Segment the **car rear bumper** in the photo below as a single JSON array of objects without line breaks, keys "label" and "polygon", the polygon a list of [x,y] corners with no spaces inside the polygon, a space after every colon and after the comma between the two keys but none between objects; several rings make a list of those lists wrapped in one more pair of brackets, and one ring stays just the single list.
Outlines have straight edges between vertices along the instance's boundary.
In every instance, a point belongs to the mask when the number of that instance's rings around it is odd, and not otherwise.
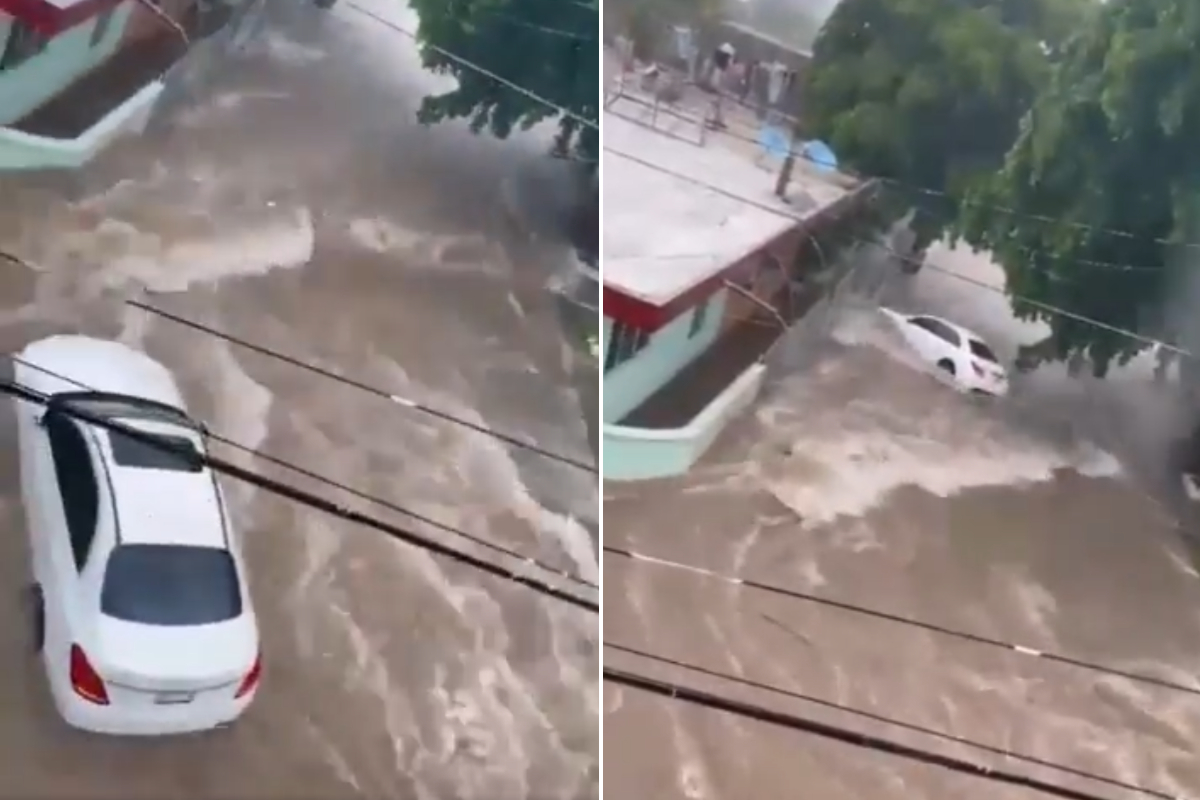
[{"label": "car rear bumper", "polygon": [[972,375],[963,381],[964,388],[974,393],[983,394],[995,397],[1002,397],[1007,395],[1009,390],[1009,383],[1005,380],[992,380],[980,378]]},{"label": "car rear bumper", "polygon": [[254,692],[244,698],[171,706],[122,707],[95,705],[73,695],[56,698],[59,712],[69,726],[87,732],[107,735],[128,736],[167,736],[202,732],[230,725],[242,715],[253,700]]}]

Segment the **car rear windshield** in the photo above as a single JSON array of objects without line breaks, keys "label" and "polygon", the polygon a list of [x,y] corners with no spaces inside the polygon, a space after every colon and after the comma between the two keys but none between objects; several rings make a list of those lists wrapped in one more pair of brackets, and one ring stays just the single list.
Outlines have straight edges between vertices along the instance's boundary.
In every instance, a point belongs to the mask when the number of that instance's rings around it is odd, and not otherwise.
[{"label": "car rear windshield", "polygon": [[114,460],[118,466],[172,471],[199,472],[204,468],[199,452],[193,442],[185,437],[160,434],[154,434],[155,438],[162,442],[163,446],[155,446],[116,430],[110,430],[108,434]]},{"label": "car rear windshield", "polygon": [[199,625],[226,621],[242,615],[243,603],[235,564],[229,551],[218,548],[153,544],[123,544],[115,548],[109,559],[101,591],[101,610],[105,615],[125,621],[152,625],[173,626]]},{"label": "car rear windshield", "polygon": [[973,355],[985,361],[993,363],[998,363],[998,359],[987,345],[980,341],[976,340],[970,340],[970,348]]}]

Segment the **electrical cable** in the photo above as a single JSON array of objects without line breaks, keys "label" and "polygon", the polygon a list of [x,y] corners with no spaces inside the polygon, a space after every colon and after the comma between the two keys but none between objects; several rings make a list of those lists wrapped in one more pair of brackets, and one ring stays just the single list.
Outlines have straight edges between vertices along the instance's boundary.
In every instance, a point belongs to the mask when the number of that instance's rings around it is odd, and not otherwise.
[{"label": "electrical cable", "polygon": [[857,241],[878,247],[899,260],[915,263],[921,263],[923,267],[955,279],[1032,306],[1046,313],[1067,318],[1135,340],[1147,345],[1157,347],[1183,356],[1192,357],[1190,352],[1172,344],[1125,329],[1048,304],[1016,294],[1010,294],[1003,289],[959,273],[926,260],[921,260],[902,254],[881,243],[859,240]]},{"label": "electrical cable", "polygon": [[1023,645],[906,616],[775,584],[725,575],[706,568],[672,561],[605,544],[601,547],[603,552],[646,564],[687,572],[711,579],[854,614],[984,646],[1001,649],[1024,656],[1164,689],[1200,696],[1200,688],[1146,674],[1129,671]]},{"label": "electrical cable", "polygon": [[1176,796],[1170,793],[1145,787],[1118,779],[981,742],[943,731],[879,714],[800,692],[734,675],[605,640],[604,647],[614,650],[699,674],[797,700],[857,717],[1025,763],[1059,772],[1161,800],[1179,800]]},{"label": "electrical cable", "polygon": [[554,110],[558,113],[594,130],[599,131],[598,121],[587,118],[549,100],[528,89],[505,78],[453,52],[422,40],[417,34],[354,2],[345,2],[347,7],[404,36],[466,68],[470,69]]},{"label": "electrical cable", "polygon": [[[75,407],[68,396],[60,395],[49,396],[11,380],[4,380],[0,385],[0,392],[23,401],[37,404],[76,420],[122,436],[145,446],[206,467],[216,473],[225,475],[305,506],[372,529],[410,545],[526,587],[544,595],[595,613],[599,611],[599,603],[578,596],[531,576],[525,575],[432,540],[417,533],[366,515],[334,502],[258,474],[206,453],[199,453],[160,435],[150,433]],[[71,393],[75,399],[86,393]]]},{"label": "electrical cable", "polygon": [[806,733],[863,749],[892,755],[908,760],[991,781],[1029,789],[1069,800],[1107,800],[1101,796],[1004,770],[995,769],[968,761],[931,752],[894,741],[811,719],[785,713],[691,688],[604,666],[603,676],[606,681],[666,698],[751,719],[766,724]]},{"label": "electrical cable", "polygon": [[500,12],[490,12],[490,16],[516,26],[559,37],[582,42],[595,42],[597,38],[580,35],[563,29],[545,26],[530,22],[517,17]]},{"label": "electrical cable", "polygon": [[[1122,335],[1149,345],[1182,355],[1191,357],[1191,353],[1167,342],[1097,320],[1048,304],[1015,294],[1010,294],[1005,290],[959,274],[924,260],[925,267],[963,281],[968,282],[1003,296],[1034,306],[1047,313],[1068,318]],[[625,152],[605,146],[605,150],[632,162],[704,188],[727,198],[798,223],[807,223],[806,218],[783,210],[714,185],[706,181]],[[882,248],[900,258],[915,262],[911,257],[902,254],[880,243],[859,239],[858,242]]]},{"label": "electrical cable", "polygon": [[[403,515],[445,532],[540,569],[566,580],[591,589],[599,589],[598,585],[577,575],[508,548],[393,502],[368,493],[301,466],[243,444],[207,429],[205,433],[207,437],[224,445],[332,488],[364,501]],[[7,356],[10,362],[73,386],[82,391],[99,392],[97,388],[60,373],[15,356]]]},{"label": "electrical cable", "polygon": [[400,406],[415,410],[443,421],[454,424],[591,474],[597,474],[597,468],[579,459],[560,454],[519,438],[461,418],[447,412],[383,390],[379,388],[322,368],[294,357],[239,338],[230,334],[135,299],[125,299],[124,304],[250,351],[381,398]]},{"label": "electrical cable", "polygon": [[191,39],[185,27],[162,8],[158,3],[153,0],[136,0],[138,4],[145,8],[162,23],[168,27],[181,38],[185,48],[190,48],[192,44]]}]

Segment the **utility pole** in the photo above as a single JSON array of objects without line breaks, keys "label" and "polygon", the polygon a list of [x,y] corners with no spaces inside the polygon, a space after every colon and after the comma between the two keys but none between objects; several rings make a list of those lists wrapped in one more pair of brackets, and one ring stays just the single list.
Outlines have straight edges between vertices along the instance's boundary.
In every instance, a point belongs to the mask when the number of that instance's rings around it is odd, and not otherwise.
[{"label": "utility pole", "polygon": [[801,140],[801,122],[797,119],[793,124],[791,141],[775,185],[775,194],[785,202],[788,202],[788,191],[795,165],[796,152]]}]

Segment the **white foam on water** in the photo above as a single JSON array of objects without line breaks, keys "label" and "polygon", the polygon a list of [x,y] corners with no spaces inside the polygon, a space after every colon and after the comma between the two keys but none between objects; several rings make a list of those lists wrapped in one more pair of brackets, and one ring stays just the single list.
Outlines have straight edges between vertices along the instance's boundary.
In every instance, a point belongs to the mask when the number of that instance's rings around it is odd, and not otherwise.
[{"label": "white foam on water", "polygon": [[992,486],[1012,486],[1050,481],[1057,470],[1080,467],[1078,459],[1034,442],[1008,443],[978,441],[972,450],[964,450],[961,445],[916,436],[902,439],[877,431],[841,431],[826,439],[815,424],[809,433],[790,436],[793,455],[769,468],[765,477],[766,486],[782,502],[801,516],[806,526],[822,525],[842,516],[861,516],[882,502],[894,490],[911,485],[941,497],[949,497],[969,489]]},{"label": "white foam on water", "polygon": [[294,66],[305,66],[315,64],[327,59],[329,53],[317,47],[304,44],[286,36],[275,29],[268,29],[255,39],[251,47],[247,48],[248,52],[260,52],[265,54],[272,60],[279,64]]},{"label": "white foam on water", "polygon": [[[571,516],[550,511],[532,496],[505,444],[493,437],[462,427],[454,431],[454,444],[446,455],[484,507],[504,509],[527,523],[539,539],[545,538],[558,547],[570,558],[577,574],[585,580],[595,583],[599,581],[599,563],[588,530]],[[429,391],[412,383],[400,364],[380,358],[381,366],[391,377],[390,384],[397,392],[444,411],[471,425],[488,429],[487,420],[474,408],[464,403],[459,395]],[[590,483],[572,481],[568,484],[574,495],[585,489],[599,503],[598,493]]]},{"label": "white foam on water", "polygon": [[211,124],[228,123],[228,115],[243,112],[247,105],[264,101],[271,102],[290,99],[290,93],[275,91],[227,91],[218,93],[206,98],[202,102],[191,104],[175,113],[171,120],[173,124],[181,128],[198,128]]},{"label": "white foam on water", "polygon": [[426,245],[430,237],[429,233],[403,227],[384,217],[374,217],[372,218],[357,218],[350,221],[347,228],[352,240],[364,248],[377,253],[382,253],[399,249],[414,249]]},{"label": "white foam on water", "polygon": [[[437,765],[455,764],[456,797],[483,800],[497,796],[525,796],[524,781],[537,753],[527,752],[524,742],[535,741],[540,753],[550,747],[558,764],[553,766],[562,796],[574,796],[590,765],[587,754],[571,753],[540,707],[535,687],[543,680],[562,687],[582,704],[585,713],[598,717],[602,700],[594,662],[584,661],[579,654],[597,634],[594,616],[558,603],[540,603],[535,618],[520,620],[520,625],[547,626],[551,651],[523,675],[517,675],[507,656],[509,635],[502,606],[473,578],[453,583],[436,561],[424,553],[405,552],[404,563],[419,574],[429,589],[454,607],[475,634],[475,647],[461,653],[463,682],[451,688],[448,675],[441,693],[434,692],[448,721],[444,734],[457,742],[457,750],[443,750]],[[569,517],[548,510],[531,495],[506,447],[490,437],[465,428],[449,427],[443,432],[435,460],[449,467],[431,490],[446,496],[420,506],[429,515],[475,532],[497,514],[521,519],[533,532],[536,541],[511,545],[513,550],[537,554],[539,545],[550,545],[569,556],[583,579],[599,582],[599,564],[586,529]],[[431,391],[409,379],[396,363],[380,358],[378,367],[392,374],[391,389],[484,428],[487,421],[459,395]],[[463,760],[462,746],[476,757]]]},{"label": "white foam on water", "polygon": [[[436,685],[419,687],[421,705],[432,703],[441,743],[426,741],[401,768],[432,787],[453,786],[452,795],[467,800],[528,796],[527,778],[536,758],[545,759],[547,747],[554,755],[565,798],[590,766],[586,758],[569,753],[539,705],[538,683],[566,676],[568,689],[598,711],[600,699],[594,664],[577,666],[580,636],[596,634],[595,618],[548,602],[538,605],[537,616],[519,623],[551,628],[551,651],[527,676],[516,674],[508,659],[510,640],[503,605],[490,592],[498,585],[507,596],[510,587],[478,580],[474,573],[449,572],[444,563],[415,548],[397,547],[395,562],[432,602],[445,602],[473,637],[461,646],[425,653],[438,659]],[[506,453],[489,438],[474,432],[439,428],[437,437],[414,440],[411,433],[388,440],[387,457],[402,466],[390,477],[393,488],[413,508],[444,523],[480,534],[495,506],[507,508],[524,498],[524,513],[543,527],[563,526],[573,535],[573,522],[555,518],[530,499]],[[334,622],[355,657],[356,685],[378,696],[387,713],[392,702],[406,702],[406,688],[394,684],[375,638],[386,632],[361,629],[348,613],[334,613]],[[479,423],[484,421],[460,400],[414,385],[397,365],[382,359],[372,369],[393,372],[396,392]],[[315,578],[320,599],[325,617],[340,604],[335,589]],[[387,735],[412,739],[412,731],[396,730],[389,722]],[[501,477],[497,479],[490,459],[498,459]],[[357,472],[357,468],[343,462],[340,472]],[[431,531],[427,535],[450,540],[454,537]],[[396,409],[397,423],[409,427],[400,417],[406,412]],[[312,564],[305,576],[320,574]],[[518,485],[504,485],[505,474]],[[456,548],[470,547],[454,538]],[[545,782],[545,763],[538,772]]]},{"label": "white foam on water", "polygon": [[1064,468],[1094,478],[1118,477],[1122,472],[1116,457],[1087,442],[1065,446],[1019,429],[973,401],[932,380],[878,311],[866,310],[847,313],[832,329],[833,338],[848,349],[838,357],[826,359],[810,372],[791,377],[757,413],[762,439],[737,478],[756,480],[801,517],[805,526],[819,526],[844,516],[862,516],[899,488],[911,486],[945,498],[973,488],[1022,485],[1049,481]]},{"label": "white foam on water", "polygon": [[315,236],[311,214],[305,207],[281,218],[241,228],[226,229],[212,237],[176,240],[144,232],[118,222],[105,222],[96,234],[112,233],[124,240],[123,254],[114,256],[103,266],[96,280],[107,289],[121,289],[137,285],[157,293],[185,292],[196,284],[215,283],[234,277],[261,276],[278,269],[301,268],[311,260],[315,244]]},{"label": "white foam on water", "polygon": [[398,256],[400,266],[409,271],[422,271],[440,275],[469,275],[474,278],[508,279],[510,272],[501,252],[493,247],[490,238],[477,233],[441,234],[404,227],[386,217],[354,218],[347,223],[346,231],[351,241],[369,252]]},{"label": "white foam on water", "polygon": [[268,421],[274,398],[272,392],[268,388],[254,380],[242,367],[229,343],[213,339],[208,344],[218,388],[214,393],[216,404],[214,427],[227,437],[250,449],[258,449],[266,440],[269,433]]}]

